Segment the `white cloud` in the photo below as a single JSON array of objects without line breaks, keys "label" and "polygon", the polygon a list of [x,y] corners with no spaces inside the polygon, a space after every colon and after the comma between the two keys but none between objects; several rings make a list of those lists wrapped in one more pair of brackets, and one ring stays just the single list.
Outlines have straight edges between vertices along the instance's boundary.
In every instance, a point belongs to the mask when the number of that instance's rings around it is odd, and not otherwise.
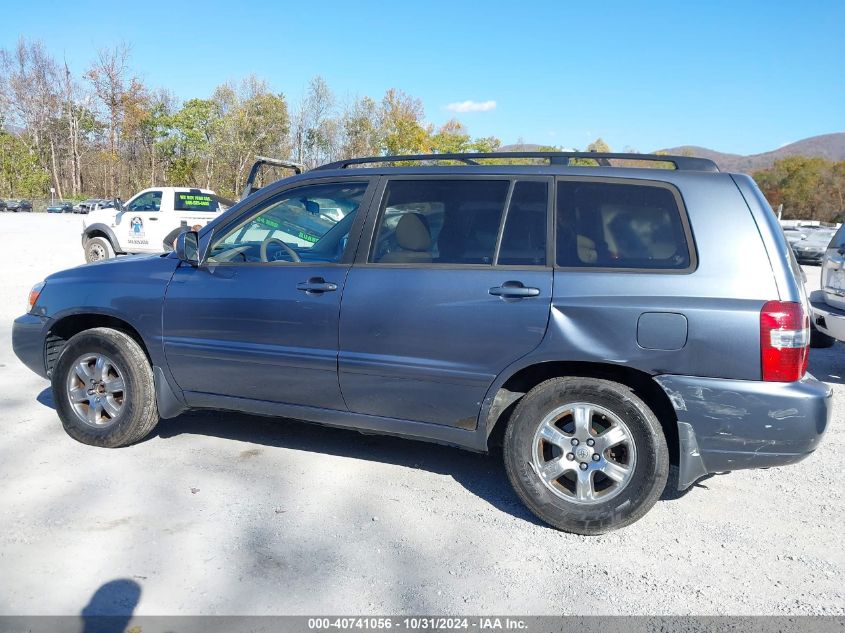
[{"label": "white cloud", "polygon": [[484,112],[494,110],[498,104],[493,100],[484,101],[482,102],[470,100],[451,103],[446,106],[447,110],[460,113],[471,112]]}]

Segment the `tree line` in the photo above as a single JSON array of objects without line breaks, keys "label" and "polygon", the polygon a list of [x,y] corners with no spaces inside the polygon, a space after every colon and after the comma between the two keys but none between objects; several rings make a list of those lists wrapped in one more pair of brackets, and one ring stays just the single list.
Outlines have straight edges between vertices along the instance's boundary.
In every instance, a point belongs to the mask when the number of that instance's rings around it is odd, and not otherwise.
[{"label": "tree line", "polygon": [[[255,155],[290,158],[310,168],[329,161],[365,155],[496,151],[502,144],[497,137],[472,138],[464,124],[455,118],[438,127],[426,121],[422,100],[397,89],[388,89],[379,100],[365,95],[340,100],[322,77],[313,77],[299,102],[291,104],[283,93],[274,93],[263,80],[253,76],[219,85],[210,96],[181,102],[170,92],[148,86],[132,71],[129,47],[124,44],[100,50],[81,76],[73,74],[64,60],[56,60],[40,42],[21,39],[13,49],[0,49],[0,196],[46,197],[52,186],[59,198],[128,196],[145,187],[169,185],[205,187],[232,198],[241,192]],[[844,212],[845,164],[800,157],[785,159],[753,175],[774,207],[783,202],[785,217],[835,220]],[[609,152],[607,144],[599,138],[587,148]]]},{"label": "tree line", "polygon": [[499,138],[472,138],[463,124],[455,118],[438,127],[426,122],[422,101],[397,89],[389,89],[379,100],[366,96],[340,101],[322,77],[312,78],[302,99],[292,106],[284,94],[272,92],[264,81],[254,76],[219,85],[208,98],[192,98],[180,104],[172,93],[151,88],[132,72],[127,45],[101,50],[81,76],[74,76],[67,64],[52,57],[40,42],[21,40],[13,50],[0,50],[0,94],[7,96],[0,104],[0,195],[43,196],[52,186],[59,197],[100,196],[126,196],[148,186],[185,185],[209,187],[226,196],[236,196],[242,189],[255,155],[291,158],[309,168],[328,161],[362,155],[462,151],[493,151],[501,145]]},{"label": "tree line", "polygon": [[823,222],[842,222],[845,215],[845,161],[834,162],[821,158],[812,158],[800,156],[793,156],[776,161],[770,169],[754,172],[753,177],[774,209],[783,204],[783,219],[798,219],[819,220]]}]

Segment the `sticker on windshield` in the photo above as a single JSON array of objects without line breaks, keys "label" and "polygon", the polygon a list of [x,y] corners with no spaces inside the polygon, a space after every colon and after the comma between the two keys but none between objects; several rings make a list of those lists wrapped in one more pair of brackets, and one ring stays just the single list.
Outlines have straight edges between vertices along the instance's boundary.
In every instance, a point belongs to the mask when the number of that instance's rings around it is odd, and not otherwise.
[{"label": "sticker on windshield", "polygon": [[285,219],[279,220],[266,216],[257,216],[253,221],[259,224],[275,230],[280,230],[290,235],[312,244],[318,242],[322,236],[308,231],[303,227],[293,223]]},{"label": "sticker on windshield", "polygon": [[218,199],[214,196],[209,194],[176,192],[175,209],[180,210],[211,211],[217,211],[219,207]]}]

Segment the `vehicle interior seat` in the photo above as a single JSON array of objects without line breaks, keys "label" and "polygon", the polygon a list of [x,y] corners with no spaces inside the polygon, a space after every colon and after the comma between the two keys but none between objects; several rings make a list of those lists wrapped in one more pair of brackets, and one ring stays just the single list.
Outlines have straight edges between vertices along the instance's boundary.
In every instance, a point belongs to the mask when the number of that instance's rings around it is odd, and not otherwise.
[{"label": "vehicle interior seat", "polygon": [[385,263],[432,263],[431,249],[432,243],[430,231],[424,217],[417,213],[405,213],[397,223],[394,235],[397,248],[393,249],[382,256],[379,261]]},{"label": "vehicle interior seat", "polygon": [[583,235],[577,235],[577,243],[578,259],[583,263],[593,264],[597,262],[598,254],[595,241]]}]

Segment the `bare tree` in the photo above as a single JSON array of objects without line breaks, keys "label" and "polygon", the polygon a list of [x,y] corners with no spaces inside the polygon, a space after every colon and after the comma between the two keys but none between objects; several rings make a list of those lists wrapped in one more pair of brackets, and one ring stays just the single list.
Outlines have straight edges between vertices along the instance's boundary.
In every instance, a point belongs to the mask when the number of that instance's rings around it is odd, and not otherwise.
[{"label": "bare tree", "polygon": [[124,100],[129,82],[129,64],[130,48],[126,43],[122,43],[111,49],[102,49],[98,52],[96,60],[86,73],[86,78],[90,81],[97,96],[105,109],[108,121],[107,128],[107,143],[108,182],[103,185],[112,192],[120,191],[119,168],[120,148],[119,141],[124,112]]},{"label": "bare tree", "polygon": [[59,83],[59,74],[55,62],[46,52],[40,42],[27,43],[22,37],[13,52],[1,51],[0,55],[5,81],[10,92],[12,121],[22,127],[43,168],[51,172],[53,182],[60,197],[62,195],[57,156],[57,121],[61,118],[60,106],[61,100],[57,90]]}]

